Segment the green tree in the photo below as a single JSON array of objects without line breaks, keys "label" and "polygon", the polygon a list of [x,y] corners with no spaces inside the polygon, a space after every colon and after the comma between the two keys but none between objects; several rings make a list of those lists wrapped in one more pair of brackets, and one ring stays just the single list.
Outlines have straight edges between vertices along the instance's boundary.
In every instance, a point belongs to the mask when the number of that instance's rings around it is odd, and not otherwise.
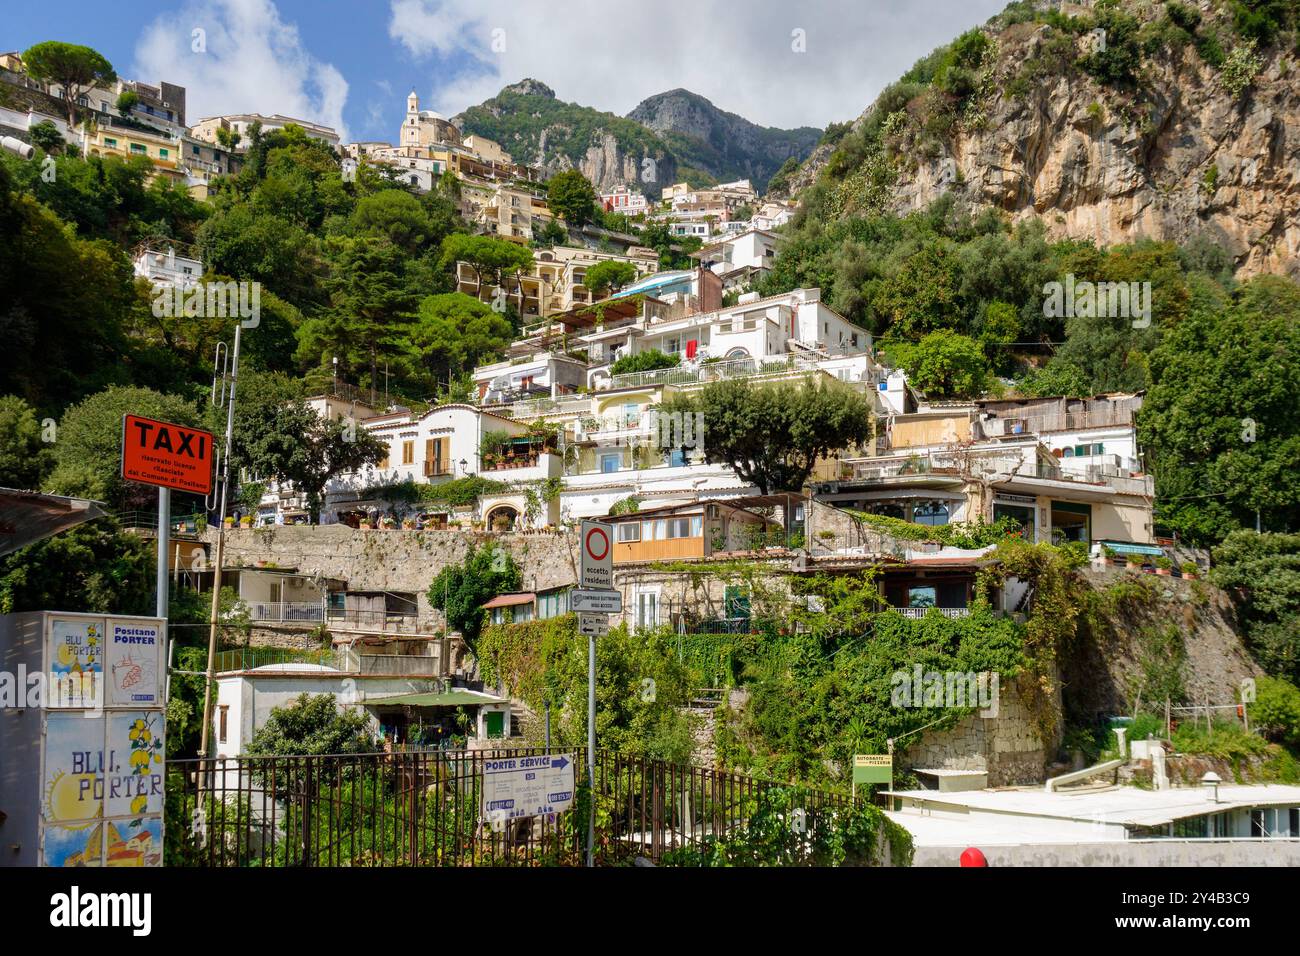
[{"label": "green tree", "polygon": [[323,755],[369,753],[376,748],[369,717],[363,710],[340,706],[333,694],[311,695],[303,692],[290,706],[273,708],[265,724],[257,730],[246,749],[247,754],[258,756]]},{"label": "green tree", "polygon": [[636,279],[636,269],[632,264],[613,260],[607,260],[595,264],[587,269],[583,282],[596,298],[603,298],[607,292],[612,293],[618,291]]},{"label": "green tree", "polygon": [[140,615],[152,613],[156,559],[153,546],[142,537],[123,532],[114,520],[105,518],[82,524],[0,558],[0,614],[43,609]]},{"label": "green tree", "polygon": [[905,369],[912,384],[932,398],[974,398],[984,394],[992,375],[989,363],[980,345],[968,337],[947,329],[940,329],[926,335],[915,345],[904,343],[882,343],[882,349],[895,358],[898,364]]},{"label": "green tree", "polygon": [[445,235],[432,220],[424,203],[414,195],[399,189],[386,189],[359,199],[349,218],[351,235],[360,236],[365,235],[383,237],[407,254],[413,256],[439,244]]},{"label": "green tree", "polygon": [[644,351],[622,356],[613,363],[610,368],[610,374],[618,374],[647,371],[676,367],[680,365],[680,358],[675,355],[668,355],[657,349],[652,348]]},{"label": "green tree", "polygon": [[274,386],[268,386],[266,399],[242,413],[241,440],[235,440],[231,453],[232,468],[247,468],[255,475],[293,483],[305,496],[311,521],[318,521],[326,484],[337,475],[379,462],[388,454],[387,444],[352,422],[325,420],[300,400],[274,401]]},{"label": "green tree", "polygon": [[459,292],[426,297],[420,304],[410,336],[410,340],[420,362],[431,371],[436,382],[441,383],[503,354],[513,338],[513,328],[505,318],[477,299]]},{"label": "green tree", "polygon": [[475,650],[485,615],[482,605],[499,594],[519,590],[522,584],[522,576],[511,554],[493,543],[479,549],[471,542],[464,560],[458,564],[446,564],[434,579],[426,594],[431,606],[444,612],[449,627],[460,631],[471,648]]},{"label": "green tree", "polygon": [[1196,291],[1187,315],[1167,330],[1149,359],[1153,383],[1139,417],[1139,434],[1157,482],[1157,520],[1197,543],[1214,543],[1236,527],[1253,527],[1257,512],[1265,529],[1300,527],[1300,424],[1295,413],[1295,382],[1300,380],[1300,287],[1280,277],[1260,276],[1241,286],[1232,299]]},{"label": "green tree", "polygon": [[44,41],[29,48],[21,55],[26,72],[34,79],[58,85],[67,113],[69,127],[76,125],[76,107],[78,98],[94,86],[109,83],[116,79],[115,71],[107,59],[90,47],[56,41]]},{"label": "green tree", "polygon": [[361,237],[354,239],[342,239],[333,257],[333,275],[329,281],[330,307],[324,315],[306,321],[300,329],[300,356],[305,359],[319,359],[324,365],[337,355],[345,372],[351,373],[368,366],[371,388],[382,389],[380,357],[401,363],[409,353],[408,342],[414,298],[405,282],[405,270],[408,260],[401,249],[384,237]]},{"label": "green tree", "polygon": [[712,383],[692,396],[677,396],[663,404],[662,411],[670,414],[699,412],[703,414],[705,458],[709,463],[727,463],[741,479],[758,487],[761,493],[802,490],[818,459],[866,440],[870,436],[872,409],[867,399],[860,393],[838,382],[823,382],[809,377],[805,382],[756,385],[741,379]]},{"label": "green tree", "polygon": [[123,90],[116,99],[115,107],[120,116],[124,118],[129,118],[132,111],[139,102],[139,98],[138,94],[130,90]]},{"label": "green tree", "polygon": [[935,241],[928,243],[907,260],[897,272],[883,281],[873,297],[872,306],[876,313],[884,318],[889,334],[899,339],[918,338],[937,329],[955,327],[960,316],[955,307],[959,278],[957,264],[946,244]]},{"label": "green tree", "polygon": [[1269,674],[1300,682],[1300,534],[1257,533],[1245,529],[1232,532],[1213,551],[1214,564],[1210,577],[1211,581],[1234,596],[1240,608],[1249,644],[1255,656]]},{"label": "green tree", "polygon": [[47,153],[54,153],[63,150],[66,144],[63,135],[55,125],[50,120],[44,120],[31,126],[28,130],[29,138],[32,144]]},{"label": "green tree", "polygon": [[0,487],[28,490],[39,490],[53,465],[51,445],[44,438],[42,425],[31,407],[18,396],[2,396],[0,400]]},{"label": "green tree", "polygon": [[1276,678],[1262,677],[1257,682],[1257,694],[1255,703],[1249,707],[1251,721],[1271,736],[1292,748],[1300,747],[1300,689],[1288,681]]},{"label": "green tree", "polygon": [[579,228],[595,219],[597,195],[590,181],[576,169],[569,169],[556,174],[549,179],[547,186],[548,205],[552,212],[563,218],[571,228]]},{"label": "green tree", "polygon": [[[121,476],[121,450],[124,415],[132,414],[188,426],[198,425],[198,418],[194,406],[186,399],[141,387],[115,386],[95,394],[66,410],[59,424],[54,449],[55,466],[48,482],[56,493],[88,497],[103,502],[112,510],[156,507],[157,487],[123,480]],[[174,507],[182,507],[173,492]]]},{"label": "green tree", "polygon": [[464,234],[453,234],[443,240],[440,266],[454,273],[458,262],[466,262],[474,273],[476,282],[475,295],[481,299],[485,280],[504,290],[509,288],[508,277],[514,276],[518,287],[518,277],[530,269],[533,261],[530,250],[518,244],[487,236],[475,236]]}]

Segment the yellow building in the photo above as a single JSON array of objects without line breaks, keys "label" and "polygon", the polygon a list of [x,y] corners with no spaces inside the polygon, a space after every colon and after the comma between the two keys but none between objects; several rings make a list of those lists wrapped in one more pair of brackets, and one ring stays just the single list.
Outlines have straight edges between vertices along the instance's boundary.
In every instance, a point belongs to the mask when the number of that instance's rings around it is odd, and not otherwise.
[{"label": "yellow building", "polygon": [[142,157],[149,159],[154,166],[154,174],[181,183],[186,182],[186,173],[181,167],[183,142],[162,135],[125,127],[110,126],[97,128],[83,135],[83,153],[88,156],[104,156],[115,155],[123,158]]}]

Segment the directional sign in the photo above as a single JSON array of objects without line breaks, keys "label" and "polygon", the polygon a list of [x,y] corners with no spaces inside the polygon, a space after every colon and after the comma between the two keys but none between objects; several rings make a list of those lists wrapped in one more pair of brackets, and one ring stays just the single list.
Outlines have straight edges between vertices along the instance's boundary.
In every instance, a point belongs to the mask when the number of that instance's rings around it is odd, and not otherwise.
[{"label": "directional sign", "polygon": [[573,754],[561,754],[485,760],[484,765],[483,814],[491,821],[512,819],[556,813],[571,807],[574,797]]},{"label": "directional sign", "polygon": [[583,521],[580,528],[581,546],[580,577],[580,588],[608,589],[613,587],[612,568],[612,532],[609,524],[593,521]]},{"label": "directional sign", "polygon": [[607,614],[578,614],[578,632],[580,636],[589,636],[600,637],[606,635],[609,630],[609,620]]},{"label": "directional sign", "polygon": [[572,590],[570,594],[570,610],[576,613],[601,614],[614,614],[622,612],[622,593],[616,590]]},{"label": "directional sign", "polygon": [[210,432],[128,414],[124,417],[122,447],[122,477],[127,480],[203,495],[210,493],[212,485],[214,438]]}]

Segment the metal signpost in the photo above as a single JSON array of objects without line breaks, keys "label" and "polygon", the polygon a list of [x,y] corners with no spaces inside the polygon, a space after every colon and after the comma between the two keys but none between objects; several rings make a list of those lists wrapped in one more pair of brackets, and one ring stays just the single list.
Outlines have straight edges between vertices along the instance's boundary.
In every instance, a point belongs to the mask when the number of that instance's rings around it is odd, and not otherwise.
[{"label": "metal signpost", "polygon": [[579,614],[579,632],[588,637],[588,746],[587,761],[589,792],[588,811],[587,867],[594,867],[594,825],[596,790],[595,764],[596,752],[596,639],[608,631],[608,614],[622,612],[621,593],[613,589],[612,554],[613,533],[609,524],[595,521],[582,521],[580,527],[580,562],[579,589],[570,592],[570,609]]},{"label": "metal signpost", "polygon": [[[213,434],[207,431],[128,414],[123,418],[122,461],[121,472],[123,479],[158,486],[156,595],[156,617],[168,618],[168,574],[170,535],[170,489],[205,495],[211,493],[215,442]],[[170,667],[170,653],[165,653],[166,666]]]}]

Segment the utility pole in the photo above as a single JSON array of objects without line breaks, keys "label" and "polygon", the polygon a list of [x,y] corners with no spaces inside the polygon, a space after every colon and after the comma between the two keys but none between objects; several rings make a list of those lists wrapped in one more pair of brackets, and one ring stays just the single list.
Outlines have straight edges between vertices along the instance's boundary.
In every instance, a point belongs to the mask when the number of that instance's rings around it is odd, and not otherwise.
[{"label": "utility pole", "polygon": [[[210,628],[206,672],[203,716],[199,757],[204,759],[208,754],[217,634],[220,606],[221,579],[224,554],[224,524],[228,505],[230,478],[230,461],[233,437],[233,424],[242,322],[237,322],[235,326],[234,346],[231,356],[228,380],[229,390],[227,395],[227,378],[222,355],[224,343],[218,344],[214,366],[212,402],[218,408],[224,402],[228,406],[217,525],[213,584],[209,624]],[[220,379],[220,393],[217,387]]]}]

